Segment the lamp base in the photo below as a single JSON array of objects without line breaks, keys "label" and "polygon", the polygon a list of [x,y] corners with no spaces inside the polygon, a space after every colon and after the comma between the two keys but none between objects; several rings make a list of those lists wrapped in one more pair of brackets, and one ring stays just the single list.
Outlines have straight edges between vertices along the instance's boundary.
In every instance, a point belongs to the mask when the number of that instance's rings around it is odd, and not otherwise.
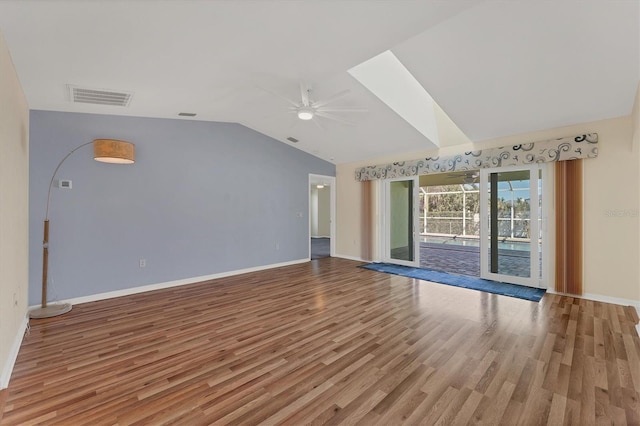
[{"label": "lamp base", "polygon": [[30,318],[35,319],[40,319],[53,317],[64,314],[72,310],[72,305],[68,303],[63,303],[61,304],[53,304],[43,308],[37,308],[29,311]]}]

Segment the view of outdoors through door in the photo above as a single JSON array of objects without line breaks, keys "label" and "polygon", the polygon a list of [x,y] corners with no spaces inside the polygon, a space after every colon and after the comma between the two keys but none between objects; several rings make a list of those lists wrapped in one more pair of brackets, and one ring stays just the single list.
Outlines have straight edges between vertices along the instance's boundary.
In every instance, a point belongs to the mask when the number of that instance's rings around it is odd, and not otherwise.
[{"label": "view of outdoors through door", "polygon": [[[527,285],[536,286],[541,273],[541,223],[538,213],[540,205],[541,179],[540,170],[534,169],[481,174],[488,180],[493,176],[496,186],[492,186],[487,182],[486,196],[487,212],[481,211],[481,179],[479,171],[420,176],[419,213],[420,267],[459,274],[487,278]],[[491,216],[490,203],[492,187],[495,194],[495,215]],[[487,267],[483,268],[481,262],[481,252],[486,251]],[[536,244],[531,248],[531,235],[537,235]],[[486,231],[487,244],[481,242],[481,236]],[[532,198],[536,204],[534,209],[531,205]],[[536,214],[533,220],[532,211]]]},{"label": "view of outdoors through door", "polygon": [[419,210],[420,252],[420,265],[425,268],[471,276],[480,276],[479,220],[479,187],[476,173],[452,173],[439,175],[425,175],[420,177]]},{"label": "view of outdoors through door", "polygon": [[481,198],[481,277],[536,287],[540,285],[541,271],[541,243],[542,239],[540,214],[541,204],[541,171],[537,166],[501,170],[483,170],[480,175],[481,179],[480,192],[486,196]]}]

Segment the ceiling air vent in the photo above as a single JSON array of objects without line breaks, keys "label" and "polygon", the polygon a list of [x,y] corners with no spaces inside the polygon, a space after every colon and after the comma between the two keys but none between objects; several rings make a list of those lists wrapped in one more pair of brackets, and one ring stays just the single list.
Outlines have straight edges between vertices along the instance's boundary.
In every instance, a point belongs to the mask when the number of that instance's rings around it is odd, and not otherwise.
[{"label": "ceiling air vent", "polygon": [[299,140],[293,137],[288,137],[287,140],[293,143],[295,143],[299,142]]},{"label": "ceiling air vent", "polygon": [[102,105],[119,106],[128,106],[132,97],[132,93],[120,91],[116,91],[101,89],[94,89],[68,85],[70,101],[76,103],[82,103]]},{"label": "ceiling air vent", "polygon": [[198,114],[195,113],[181,112],[177,115],[179,116],[188,117],[194,117]]}]

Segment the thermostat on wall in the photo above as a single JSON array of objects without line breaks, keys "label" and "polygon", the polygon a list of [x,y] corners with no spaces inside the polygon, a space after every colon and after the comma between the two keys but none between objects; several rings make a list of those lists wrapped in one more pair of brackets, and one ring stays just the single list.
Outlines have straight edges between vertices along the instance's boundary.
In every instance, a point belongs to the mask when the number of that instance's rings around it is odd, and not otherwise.
[{"label": "thermostat on wall", "polygon": [[72,181],[70,180],[59,180],[58,183],[58,187],[62,189],[71,189],[72,187]]}]

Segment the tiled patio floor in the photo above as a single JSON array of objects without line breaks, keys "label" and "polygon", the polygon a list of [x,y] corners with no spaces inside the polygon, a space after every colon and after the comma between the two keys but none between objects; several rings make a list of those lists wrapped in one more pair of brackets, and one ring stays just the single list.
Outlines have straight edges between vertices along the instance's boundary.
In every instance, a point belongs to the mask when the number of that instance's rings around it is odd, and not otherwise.
[{"label": "tiled patio floor", "polygon": [[[421,267],[427,268],[435,270],[476,277],[480,277],[480,251],[479,247],[475,247],[456,245],[448,245],[440,243],[420,243],[420,263]],[[515,276],[529,276],[530,271],[529,258],[529,252],[514,250],[499,250],[499,271],[504,274]]]}]

